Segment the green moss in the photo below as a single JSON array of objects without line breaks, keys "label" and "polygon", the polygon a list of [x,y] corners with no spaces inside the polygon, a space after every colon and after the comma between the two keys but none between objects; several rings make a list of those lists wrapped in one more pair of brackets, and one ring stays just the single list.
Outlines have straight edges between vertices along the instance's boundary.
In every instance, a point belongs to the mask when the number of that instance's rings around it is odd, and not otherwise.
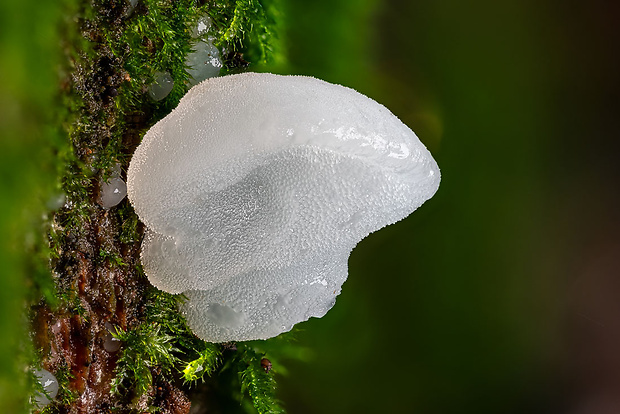
[{"label": "green moss", "polygon": [[129,203],[123,203],[117,210],[118,216],[121,222],[121,232],[119,236],[119,240],[124,244],[130,244],[138,242],[140,239],[140,235],[139,231],[138,226],[139,221],[137,216],[134,212]]},{"label": "green moss", "polygon": [[[161,370],[168,375],[180,375],[185,382],[195,386],[210,378],[219,380],[221,371],[232,371],[237,373],[237,381],[221,383],[219,387],[228,387],[231,395],[237,395],[241,398],[248,396],[253,408],[259,413],[283,413],[284,410],[276,396],[276,383],[274,377],[275,370],[268,371],[260,364],[265,355],[260,349],[260,345],[269,342],[259,341],[244,343],[219,345],[205,342],[196,337],[187,326],[186,322],[178,310],[178,306],[185,298],[180,295],[172,295],[153,288],[149,292],[144,324],[131,331],[121,331],[114,333],[115,337],[123,342],[123,352],[118,364],[113,392],[132,390],[139,396],[147,392],[152,381],[152,372]],[[280,336],[279,343],[289,342]]]},{"label": "green moss", "polygon": [[137,328],[127,331],[118,331],[112,334],[123,343],[123,350],[118,362],[113,392],[118,392],[129,389],[133,390],[138,397],[147,392],[152,381],[152,372],[156,368],[168,375],[181,375],[188,382],[196,382],[204,379],[205,374],[209,375],[218,365],[221,354],[220,346],[204,342],[195,336],[188,327],[185,320],[178,310],[178,305],[185,299],[180,295],[174,295],[152,288],[147,293],[147,299],[145,307],[145,321]]},{"label": "green moss", "polygon": [[214,23],[216,30],[216,45],[228,53],[224,54],[228,66],[224,73],[234,72],[237,68],[235,61],[239,53],[254,66],[260,68],[281,64],[286,61],[284,48],[278,34],[284,23],[284,17],[282,11],[282,2],[278,0],[220,0],[215,2],[209,7],[208,12]]},{"label": "green moss", "polygon": [[106,261],[114,267],[126,267],[127,265],[123,260],[121,256],[118,253],[102,249],[99,252],[99,256],[101,260]]},{"label": "green moss", "polygon": [[268,372],[260,363],[265,355],[258,353],[247,346],[244,351],[240,354],[239,363],[239,375],[241,386],[241,392],[248,394],[254,406],[259,414],[276,414],[285,412],[275,394],[276,388],[276,384],[273,376],[273,372]]},{"label": "green moss", "polygon": [[197,383],[199,380],[204,381],[205,375],[210,376],[219,364],[222,353],[220,347],[214,344],[204,342],[203,349],[198,351],[198,357],[186,363],[182,372],[184,381],[188,383]]},{"label": "green moss", "polygon": [[129,391],[134,391],[139,397],[149,390],[153,382],[153,370],[160,371],[166,375],[171,376],[178,359],[175,355],[178,351],[174,346],[174,337],[160,331],[160,326],[153,324],[142,324],[136,329],[125,331],[118,329],[112,333],[114,337],[122,342],[122,350],[117,365],[111,391],[118,394]]}]

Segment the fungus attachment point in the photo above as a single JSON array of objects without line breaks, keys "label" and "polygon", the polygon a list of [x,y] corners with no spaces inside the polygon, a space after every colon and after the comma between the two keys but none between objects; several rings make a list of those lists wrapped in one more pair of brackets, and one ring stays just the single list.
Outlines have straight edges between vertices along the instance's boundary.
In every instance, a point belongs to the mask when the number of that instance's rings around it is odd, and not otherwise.
[{"label": "fungus attachment point", "polygon": [[147,276],[156,287],[172,293],[184,293],[189,301],[181,308],[195,334],[211,343],[269,338],[291,329],[295,323],[322,316],[332,307],[347,276],[347,258],[356,244],[370,233],[406,217],[435,193],[441,177],[434,159],[412,131],[383,106],[353,90],[308,77],[249,73],[205,80],[190,90],[174,111],[149,130],[134,155],[128,171],[128,196],[147,229],[142,248],[142,263]]}]

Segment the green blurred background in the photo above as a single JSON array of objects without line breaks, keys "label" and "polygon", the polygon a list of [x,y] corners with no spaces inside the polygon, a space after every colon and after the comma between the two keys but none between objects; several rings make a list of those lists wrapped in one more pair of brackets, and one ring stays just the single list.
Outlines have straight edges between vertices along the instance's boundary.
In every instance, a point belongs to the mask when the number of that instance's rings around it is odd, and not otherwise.
[{"label": "green blurred background", "polygon": [[25,369],[29,356],[29,345],[24,339],[27,327],[26,318],[23,314],[24,298],[28,295],[35,272],[47,272],[41,247],[43,238],[45,205],[51,195],[58,192],[54,159],[59,140],[65,140],[52,125],[54,119],[58,117],[58,103],[53,100],[59,88],[57,71],[60,46],[57,32],[60,20],[59,5],[56,1],[4,0],[0,2],[0,331],[2,335],[0,342],[0,412],[11,414],[21,412],[23,408],[22,399],[28,378]]},{"label": "green blurred background", "polygon": [[[482,0],[291,0],[286,3],[286,32],[281,36],[289,51],[288,66],[278,71],[314,76],[352,87],[384,104],[411,127],[434,155],[443,173],[439,192],[408,219],[368,237],[352,252],[349,277],[335,307],[323,318],[304,323],[296,340],[309,350],[304,361],[287,360],[288,375],[279,379],[280,395],[291,413],[568,413],[603,414],[620,412],[620,245],[618,241],[618,164],[619,64],[618,43],[620,2],[605,0],[584,1]],[[31,269],[23,253],[24,233],[33,229],[32,213],[43,200],[38,189],[53,189],[46,143],[50,136],[43,126],[53,104],[57,10],[54,1],[0,2],[0,146],[1,317],[0,368],[4,373],[15,367],[10,333],[18,329],[19,294],[28,288],[20,282]],[[17,384],[7,375],[0,377],[0,395],[10,393]]]},{"label": "green blurred background", "polygon": [[289,377],[279,384],[291,413],[569,413],[619,413],[620,249],[618,238],[618,195],[619,47],[620,2],[609,1],[453,0],[297,1],[292,1],[289,17],[291,71],[350,86],[382,103],[411,127],[434,155],[443,173],[439,192],[408,219],[368,237],[352,252],[349,277],[335,306],[324,318],[306,323],[298,341],[311,347],[314,357],[307,363],[291,362]]}]

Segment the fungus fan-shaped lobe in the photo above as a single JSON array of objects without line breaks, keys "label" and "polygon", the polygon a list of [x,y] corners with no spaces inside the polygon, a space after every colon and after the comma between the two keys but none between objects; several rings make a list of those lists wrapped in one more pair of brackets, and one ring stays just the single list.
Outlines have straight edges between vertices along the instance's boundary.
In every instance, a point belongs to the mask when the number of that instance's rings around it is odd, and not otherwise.
[{"label": "fungus fan-shaped lobe", "polygon": [[404,218],[434,194],[439,184],[439,171],[432,157],[409,128],[378,103],[350,89],[311,78],[250,73],[206,80],[190,90],[173,112],[148,131],[133,157],[128,174],[129,198],[148,229],[143,243],[142,260],[146,274],[156,287],[174,293],[184,292],[190,299],[183,309],[195,334],[213,342],[269,338],[289,329],[296,323],[314,316],[322,316],[333,304],[347,275],[347,259],[354,246],[370,232]]}]

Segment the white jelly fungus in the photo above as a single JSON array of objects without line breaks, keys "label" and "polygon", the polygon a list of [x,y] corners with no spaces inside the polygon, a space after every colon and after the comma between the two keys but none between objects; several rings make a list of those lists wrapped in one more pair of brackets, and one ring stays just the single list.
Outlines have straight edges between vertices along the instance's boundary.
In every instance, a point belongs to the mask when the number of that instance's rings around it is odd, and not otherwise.
[{"label": "white jelly fungus", "polygon": [[50,372],[44,369],[34,371],[34,373],[46,394],[37,391],[34,397],[34,403],[37,408],[42,408],[50,403],[56,396],[58,394],[59,388],[58,382],[55,376]]},{"label": "white jelly fungus", "polygon": [[222,65],[218,49],[211,42],[200,40],[193,47],[193,51],[186,57],[186,65],[190,68],[186,71],[191,75],[189,82],[191,85],[195,85],[204,80],[209,78],[218,76],[222,67]]},{"label": "white jelly fungus", "polygon": [[107,209],[116,206],[124,199],[127,194],[127,187],[125,182],[120,177],[121,173],[120,164],[116,163],[113,167],[109,178],[105,180],[100,180],[99,185],[99,191],[97,199],[98,204]]},{"label": "white jelly fungus", "polygon": [[212,22],[209,16],[207,14],[201,15],[191,29],[191,34],[193,38],[198,38],[207,35],[212,25]]},{"label": "white jelly fungus", "polygon": [[247,73],[210,79],[192,88],[174,111],[150,129],[135,152],[128,171],[129,198],[147,229],[142,247],[142,263],[147,276],[156,287],[172,293],[184,293],[189,300],[182,309],[192,330],[201,338],[213,342],[270,338],[313,316],[321,317],[332,307],[346,277],[348,256],[356,244],[370,233],[406,217],[435,193],[441,180],[438,165],[414,133],[383,106],[351,89],[309,77]]},{"label": "white jelly fungus", "polygon": [[191,28],[192,37],[199,40],[192,47],[193,50],[187,55],[185,63],[188,67],[187,71],[190,76],[189,85],[195,85],[206,79],[218,76],[223,65],[220,58],[220,53],[216,46],[213,44],[214,38],[208,35],[209,30],[212,24],[210,18],[206,15],[202,15]]},{"label": "white jelly fungus", "polygon": [[173,88],[174,84],[173,78],[171,76],[168,72],[156,72],[154,75],[154,79],[148,90],[149,94],[153,100],[158,101],[162,100],[170,93]]}]

